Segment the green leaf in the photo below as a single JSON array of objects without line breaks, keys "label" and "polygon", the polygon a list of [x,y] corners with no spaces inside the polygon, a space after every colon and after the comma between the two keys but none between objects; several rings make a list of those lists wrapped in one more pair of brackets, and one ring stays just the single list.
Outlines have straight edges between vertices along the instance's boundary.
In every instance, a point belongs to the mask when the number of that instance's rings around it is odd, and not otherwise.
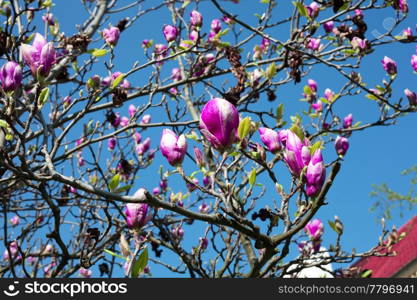
[{"label": "green leaf", "polygon": [[323,142],[319,141],[317,142],[313,145],[311,146],[310,150],[310,154],[313,155],[316,151],[322,147],[322,143]]},{"label": "green leaf", "polygon": [[277,108],[276,113],[276,117],[278,121],[282,120],[283,116],[284,109],[284,105],[282,102]]},{"label": "green leaf", "polygon": [[118,86],[124,78],[125,74],[120,74],[112,83],[110,89],[112,89],[112,90],[116,88],[117,86],[118,88]]},{"label": "green leaf", "polygon": [[337,233],[338,233],[338,231],[336,227],[335,222],[331,221],[328,221],[329,226]]},{"label": "green leaf", "polygon": [[247,117],[241,121],[238,128],[238,135],[241,140],[242,140],[247,136],[250,131],[251,121],[250,117]]},{"label": "green leaf", "polygon": [[146,247],[142,252],[138,260],[134,262],[134,264],[131,271],[131,277],[133,278],[137,278],[147,265],[148,263],[148,251]]},{"label": "green leaf", "polygon": [[108,249],[104,249],[103,251],[115,257],[116,257],[126,260],[126,258],[109,250]]},{"label": "green leaf", "polygon": [[181,8],[183,9],[187,7],[185,6],[187,6],[192,2],[188,0],[184,2]]},{"label": "green leaf", "polygon": [[107,54],[109,51],[105,49],[92,49],[87,52],[92,54],[92,56],[97,57],[101,57]]},{"label": "green leaf", "polygon": [[302,129],[295,124],[289,129],[293,132],[299,137],[301,141],[304,141],[305,137]]},{"label": "green leaf", "polygon": [[4,128],[8,128],[8,124],[5,120],[1,120],[0,118],[0,127]]},{"label": "green leaf", "polygon": [[256,170],[257,169],[252,169],[252,171],[250,172],[248,177],[249,183],[251,187],[255,184],[257,175]]},{"label": "green leaf", "polygon": [[378,100],[379,100],[375,95],[371,94],[367,94],[365,97],[371,100],[377,101]]},{"label": "green leaf", "polygon": [[308,97],[308,95],[312,95],[313,93],[313,92],[309,86],[304,86],[304,90],[303,88],[304,94],[306,94]]},{"label": "green leaf", "polygon": [[309,16],[308,15],[308,12],[306,8],[303,4],[299,2],[294,1],[292,2],[293,4],[297,9],[300,14],[301,15],[305,17]]},{"label": "green leaf", "polygon": [[277,71],[276,65],[275,63],[271,63],[267,68],[265,72],[265,76],[270,80],[276,75]]},{"label": "green leaf", "polygon": [[38,101],[38,105],[40,108],[48,101],[49,97],[49,89],[47,86],[46,88],[42,89],[41,93],[39,94]]},{"label": "green leaf", "polygon": [[125,186],[118,188],[113,192],[117,193],[121,193],[128,190],[134,186],[132,185],[125,185]]},{"label": "green leaf", "polygon": [[354,55],[358,52],[356,50],[350,49],[346,49],[341,51],[347,55]]},{"label": "green leaf", "polygon": [[120,182],[120,174],[115,174],[117,175],[114,175],[112,179],[111,179],[109,183],[109,187],[110,191],[114,191],[118,186]]},{"label": "green leaf", "polygon": [[227,34],[230,30],[231,29],[227,28],[219,32],[216,36],[221,37]]}]

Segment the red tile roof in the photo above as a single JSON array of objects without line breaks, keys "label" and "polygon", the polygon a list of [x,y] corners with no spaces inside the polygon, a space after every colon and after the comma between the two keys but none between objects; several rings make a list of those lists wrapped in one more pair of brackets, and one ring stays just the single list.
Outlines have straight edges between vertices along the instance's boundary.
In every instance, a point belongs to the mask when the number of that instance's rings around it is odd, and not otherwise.
[{"label": "red tile roof", "polygon": [[354,263],[353,267],[358,267],[362,270],[372,270],[371,277],[378,278],[386,278],[391,277],[410,263],[417,258],[417,216],[415,216],[398,230],[399,235],[404,232],[406,232],[406,236],[398,242],[392,246],[392,250],[396,252],[397,256],[377,257],[375,256],[363,258]]}]

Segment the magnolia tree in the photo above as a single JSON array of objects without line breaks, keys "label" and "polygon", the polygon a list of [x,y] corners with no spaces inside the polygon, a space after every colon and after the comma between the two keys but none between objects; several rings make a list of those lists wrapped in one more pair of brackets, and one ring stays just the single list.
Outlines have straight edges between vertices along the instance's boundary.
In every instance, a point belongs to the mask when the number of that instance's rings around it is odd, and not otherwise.
[{"label": "magnolia tree", "polygon": [[[378,84],[367,84],[360,72],[361,63],[389,43],[409,47],[411,63],[402,67],[410,73],[417,70],[413,30],[402,25],[407,19],[409,8],[406,0],[260,1],[261,11],[254,11],[249,1],[117,0],[82,0],[76,4],[87,18],[73,26],[71,35],[64,32],[56,11],[68,1],[34,0],[1,1],[0,138],[1,240],[3,255],[0,264],[0,277],[58,277],[81,276],[137,277],[150,276],[155,269],[166,269],[172,276],[209,277],[292,277],[303,276],[354,277],[370,275],[362,270],[345,267],[331,268],[330,263],[351,263],[356,257],[392,255],[391,246],[401,238],[395,230],[381,229],[380,247],[361,253],[342,247],[343,222],[339,218],[326,222],[316,218],[348,154],[350,137],[371,127],[392,125],[403,115],[417,112],[417,95],[411,88],[401,91],[392,88],[398,77],[396,57],[377,57],[379,63],[371,66],[379,80]],[[372,121],[354,120],[355,110],[348,115],[339,108],[353,96],[373,102]],[[298,113],[289,114],[278,90],[287,86],[302,95]],[[389,29],[376,35],[369,32],[368,16],[377,14],[395,20]],[[129,37],[128,45],[142,57],[122,72],[116,62],[131,52],[119,47],[124,36]],[[333,71],[339,90],[318,86],[324,82],[309,74],[317,68]],[[150,25],[140,21],[151,13],[154,26],[158,26],[158,36],[147,36]],[[322,240],[324,229],[335,231],[335,240]],[[252,14],[252,19],[240,17],[244,12]]]}]

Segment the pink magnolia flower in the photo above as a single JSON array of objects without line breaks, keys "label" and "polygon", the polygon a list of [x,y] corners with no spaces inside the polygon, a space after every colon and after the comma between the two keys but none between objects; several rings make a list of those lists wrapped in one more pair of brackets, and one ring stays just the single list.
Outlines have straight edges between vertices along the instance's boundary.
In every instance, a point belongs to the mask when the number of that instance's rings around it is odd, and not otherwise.
[{"label": "pink magnolia flower", "polygon": [[[144,203],[128,203],[125,208],[125,212],[127,225],[128,228],[137,230],[143,227],[149,222],[152,217],[152,215],[149,210],[150,210],[148,204]],[[142,188],[135,192],[134,196],[140,200],[146,200],[145,190]]]},{"label": "pink magnolia flower", "polygon": [[18,63],[17,63],[13,61],[9,61],[0,68],[0,76],[1,86],[6,92],[15,90],[21,86],[22,78],[22,70]]},{"label": "pink magnolia flower", "polygon": [[239,124],[239,115],[235,106],[226,100],[218,98],[214,98],[206,103],[202,110],[200,117],[200,125],[199,125],[201,132],[208,141],[217,149],[222,150],[231,146],[236,141],[237,131]]},{"label": "pink magnolia flower", "polygon": [[151,121],[151,115],[147,114],[148,115],[145,115],[142,117],[141,124],[149,124]]},{"label": "pink magnolia flower", "polygon": [[36,76],[38,73],[43,76],[47,76],[52,68],[52,67],[55,62],[56,52],[54,47],[51,42],[48,43],[44,37],[40,34],[36,32],[32,45],[24,44],[21,45],[21,50],[23,58],[26,63],[30,68],[33,75]]},{"label": "pink magnolia flower", "polygon": [[287,133],[287,137],[285,145],[284,159],[288,166],[291,172],[294,176],[299,177],[303,169],[307,166],[310,161],[310,151],[308,148],[309,145],[307,141],[302,142],[298,136],[292,131],[288,129]]},{"label": "pink magnolia flower", "polygon": [[281,145],[278,132],[275,131],[271,129],[265,127],[261,127],[260,129],[259,127],[259,131],[261,138],[262,141],[270,152],[275,153],[276,153],[282,149],[282,145]]},{"label": "pink magnolia flower", "polygon": [[417,72],[417,55],[412,55],[411,62],[411,64],[415,72]]},{"label": "pink magnolia flower", "polygon": [[109,28],[107,30],[107,28],[103,30],[103,37],[105,41],[108,45],[115,46],[117,43],[119,39],[120,35],[120,29],[117,27],[111,27]]},{"label": "pink magnolia flower", "polygon": [[182,80],[181,70],[178,68],[173,68],[171,72],[171,79],[175,81],[179,81]]},{"label": "pink magnolia flower", "polygon": [[16,226],[19,225],[20,221],[20,217],[16,215],[14,216],[10,219],[10,224],[11,222],[12,226]]},{"label": "pink magnolia flower", "polygon": [[169,25],[165,25],[163,28],[163,33],[165,38],[168,43],[174,41],[178,35],[178,30],[175,26]]},{"label": "pink magnolia flower", "polygon": [[181,164],[185,156],[187,149],[187,143],[186,139],[184,135],[177,136],[172,130],[168,129],[164,129],[162,135],[160,143],[160,149],[163,155],[168,161],[171,165],[175,166]]},{"label": "pink magnolia flower", "polygon": [[311,38],[308,40],[307,47],[307,48],[312,50],[315,51],[319,50],[319,49],[321,45],[321,39]]},{"label": "pink magnolia flower", "polygon": [[81,277],[86,278],[91,278],[92,274],[92,270],[83,268],[80,268],[79,273]]},{"label": "pink magnolia flower", "polygon": [[113,137],[114,138],[110,138],[108,141],[108,149],[111,151],[113,151],[115,148],[117,144],[117,139]]},{"label": "pink magnolia flower", "polygon": [[323,27],[326,33],[331,33],[333,30],[334,26],[334,22],[333,21],[329,21],[325,23],[324,22]]},{"label": "pink magnolia flower", "polygon": [[346,116],[343,121],[343,128],[345,128],[346,129],[351,127],[353,123],[353,116],[354,115],[350,114]]},{"label": "pink magnolia flower", "polygon": [[383,67],[385,70],[389,75],[393,75],[397,74],[397,65],[395,61],[390,58],[386,56],[385,56],[381,62],[382,62]]},{"label": "pink magnolia flower", "polygon": [[133,118],[136,112],[136,107],[132,104],[130,105],[129,106],[128,111],[130,118]]},{"label": "pink magnolia flower", "polygon": [[193,10],[190,14],[190,24],[194,27],[201,27],[203,22],[203,18],[201,14],[201,13],[197,12],[199,11]]},{"label": "pink magnolia flower", "polygon": [[410,106],[417,106],[417,95],[416,93],[409,90],[410,89],[405,89],[404,92],[408,99],[410,104]]},{"label": "pink magnolia flower", "polygon": [[349,147],[349,142],[347,138],[340,136],[338,136],[335,141],[335,149],[338,155],[344,156],[346,153]]},{"label": "pink magnolia flower", "polygon": [[319,219],[315,219],[309,222],[308,222],[304,229],[308,236],[313,240],[318,240],[320,239],[322,235],[324,230],[324,226],[321,220]]},{"label": "pink magnolia flower", "polygon": [[323,185],[325,179],[326,171],[322,156],[320,149],[317,149],[313,155],[307,167],[306,174],[306,194],[311,197],[316,196],[320,191]]},{"label": "pink magnolia flower", "polygon": [[213,19],[211,23],[211,31],[215,33],[216,34],[220,32],[221,28],[221,23],[219,19]]}]

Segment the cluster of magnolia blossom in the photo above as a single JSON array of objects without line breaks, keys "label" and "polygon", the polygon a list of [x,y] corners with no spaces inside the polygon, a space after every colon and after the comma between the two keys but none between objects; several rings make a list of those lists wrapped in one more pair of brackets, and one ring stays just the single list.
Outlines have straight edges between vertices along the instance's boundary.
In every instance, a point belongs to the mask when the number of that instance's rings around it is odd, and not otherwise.
[{"label": "cluster of magnolia blossom", "polygon": [[[305,177],[306,187],[306,194],[311,197],[316,196],[320,191],[325,179],[326,171],[320,148],[311,153],[311,145],[308,139],[300,136],[291,130],[285,129],[278,132],[268,128],[263,127],[258,130],[262,141],[265,145],[267,150],[275,154],[282,151],[284,159],[292,175],[297,179]],[[202,110],[200,118],[200,130],[204,137],[213,147],[221,152],[228,150],[232,145],[238,141],[238,136],[237,131],[239,124],[239,114],[235,106],[226,100],[218,98],[214,98],[206,103]],[[162,154],[172,166],[178,166],[183,162],[187,149],[187,143],[185,135],[177,136],[171,129],[164,129],[161,137],[160,148]],[[347,138],[338,136],[335,143],[336,150],[339,155],[344,155],[348,149],[349,145]],[[204,164],[201,151],[196,147],[195,152],[196,162],[200,165]],[[352,115],[348,115],[344,121],[344,125],[347,129],[352,123]]]}]

